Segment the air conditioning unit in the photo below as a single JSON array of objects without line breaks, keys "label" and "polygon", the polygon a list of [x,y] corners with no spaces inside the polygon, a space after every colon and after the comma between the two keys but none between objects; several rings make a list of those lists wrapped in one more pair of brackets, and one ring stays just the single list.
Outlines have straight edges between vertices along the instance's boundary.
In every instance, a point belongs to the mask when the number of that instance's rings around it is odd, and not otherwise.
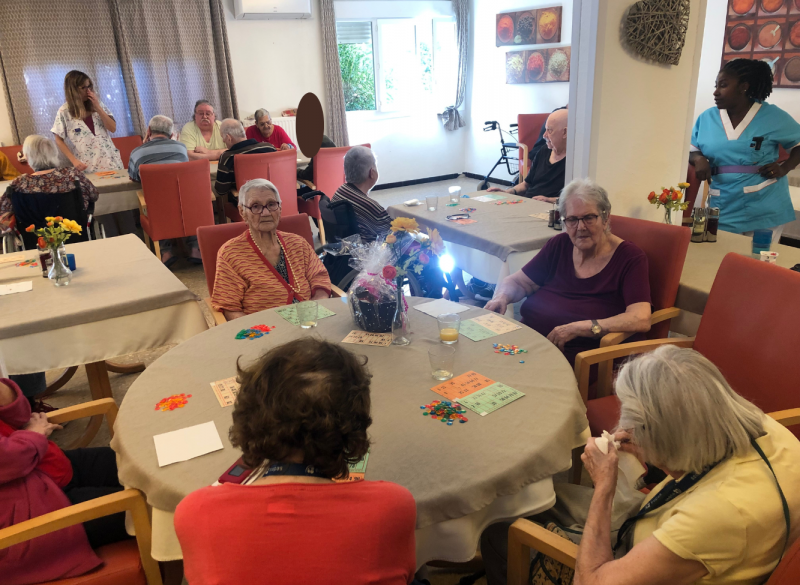
[{"label": "air conditioning unit", "polygon": [[234,0],[234,18],[240,20],[273,19],[307,19],[311,18],[312,0]]}]

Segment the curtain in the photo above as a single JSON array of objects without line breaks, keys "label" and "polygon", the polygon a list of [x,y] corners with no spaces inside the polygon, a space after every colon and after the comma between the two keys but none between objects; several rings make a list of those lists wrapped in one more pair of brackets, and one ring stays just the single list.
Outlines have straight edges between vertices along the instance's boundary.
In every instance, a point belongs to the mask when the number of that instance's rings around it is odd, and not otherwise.
[{"label": "curtain", "polygon": [[215,107],[218,117],[239,117],[221,0],[60,0],[56,3],[49,0],[3,0],[3,9],[0,13],[0,66],[4,81],[14,137],[18,143],[33,132],[48,136],[57,110],[64,101],[63,78],[70,69],[79,69],[91,76],[101,99],[112,111],[117,122],[116,136],[144,134],[150,116],[161,114],[172,117],[178,127],[191,120],[195,100],[208,99]]},{"label": "curtain", "polygon": [[322,34],[323,64],[325,81],[327,112],[327,134],[337,146],[349,146],[349,140],[338,48],[334,7],[334,0],[320,0],[320,15]]},{"label": "curtain", "polygon": [[469,0],[451,0],[453,9],[456,19],[458,53],[458,75],[456,99],[454,105],[447,108],[440,116],[445,128],[450,131],[466,126],[458,110],[463,104],[466,95],[468,52],[469,26]]}]

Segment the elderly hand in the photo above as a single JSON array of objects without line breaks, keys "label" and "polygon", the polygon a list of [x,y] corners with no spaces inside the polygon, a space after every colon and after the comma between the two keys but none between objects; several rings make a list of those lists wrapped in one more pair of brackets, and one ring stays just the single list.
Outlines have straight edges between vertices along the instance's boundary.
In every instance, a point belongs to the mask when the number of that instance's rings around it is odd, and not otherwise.
[{"label": "elderly hand", "polygon": [[200,154],[208,154],[209,150],[201,145],[197,145],[194,150],[195,153]]},{"label": "elderly hand", "polygon": [[707,158],[703,156],[699,156],[694,159],[695,175],[698,181],[708,181],[711,177],[711,169],[710,164]]},{"label": "elderly hand", "polygon": [[614,432],[614,440],[620,442],[619,450],[634,455],[638,460],[644,467],[646,464],[644,458],[639,447],[633,441],[631,433],[629,431],[620,429]]},{"label": "elderly hand", "polygon": [[584,452],[580,457],[583,462],[593,481],[596,490],[606,490],[615,491],[616,487],[619,469],[618,464],[618,454],[613,442],[609,442],[608,453],[604,454],[597,446],[595,441],[595,437],[590,437],[587,442]]},{"label": "elderly hand", "polygon": [[281,151],[287,150],[291,150],[292,148],[292,146],[287,143],[283,143],[280,148]]},{"label": "elderly hand", "polygon": [[484,309],[495,312],[499,314],[505,314],[508,305],[508,301],[503,294],[497,296],[484,305]]},{"label": "elderly hand", "polygon": [[73,165],[75,169],[80,171],[84,171],[88,168],[87,164],[79,160],[73,161]]},{"label": "elderly hand", "polygon": [[759,168],[760,175],[768,179],[779,179],[786,175],[787,171],[785,167],[781,164],[777,162],[775,162],[763,166]]},{"label": "elderly hand", "polygon": [[566,343],[577,337],[581,336],[581,330],[579,326],[579,322],[575,322],[556,327],[548,334],[547,339],[559,348],[562,352]]},{"label": "elderly hand", "polygon": [[490,192],[502,192],[506,193],[507,191],[498,187],[490,187],[485,191]]},{"label": "elderly hand", "polygon": [[46,414],[42,413],[32,413],[29,421],[23,429],[24,430],[38,433],[43,435],[48,438],[54,430],[59,430],[63,428],[61,425],[53,424],[48,421]]},{"label": "elderly hand", "polygon": [[557,203],[558,199],[559,198],[553,197],[548,197],[540,195],[539,195],[532,197],[533,200],[551,203]]}]

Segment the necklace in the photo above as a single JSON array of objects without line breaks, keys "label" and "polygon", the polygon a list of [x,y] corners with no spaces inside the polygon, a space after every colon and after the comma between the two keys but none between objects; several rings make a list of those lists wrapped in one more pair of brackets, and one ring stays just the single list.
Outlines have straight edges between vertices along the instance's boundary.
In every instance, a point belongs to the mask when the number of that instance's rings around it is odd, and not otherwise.
[{"label": "necklace", "polygon": [[[289,257],[285,250],[280,238],[276,233],[276,238],[279,244],[284,260],[288,266],[288,271],[290,275],[294,273]],[[260,245],[251,228],[248,227],[252,239],[256,246],[265,258],[267,255]],[[301,298],[300,291],[291,284],[290,279],[286,279],[286,284],[298,298]]]}]

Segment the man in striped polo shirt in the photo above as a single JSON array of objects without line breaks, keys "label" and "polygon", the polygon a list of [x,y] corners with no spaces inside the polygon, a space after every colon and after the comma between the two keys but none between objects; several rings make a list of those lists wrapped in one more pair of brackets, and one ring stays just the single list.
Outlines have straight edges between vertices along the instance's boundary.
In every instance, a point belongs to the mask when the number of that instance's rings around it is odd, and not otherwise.
[{"label": "man in striped polo shirt", "polygon": [[368,196],[369,191],[374,187],[378,180],[378,171],[375,157],[371,149],[361,146],[354,146],[346,154],[344,158],[344,167],[346,183],[337,189],[331,201],[332,203],[342,199],[348,201],[352,206],[355,214],[360,235],[363,242],[374,242],[378,236],[386,234],[390,230],[391,219],[383,207]]},{"label": "man in striped polo shirt", "polygon": [[143,144],[132,151],[129,158],[128,171],[131,180],[140,182],[139,167],[144,164],[158,164],[188,162],[188,155],[186,146],[180,142],[174,140],[174,122],[169,118],[162,115],[155,115],[149,122],[147,132]]},{"label": "man in striped polo shirt", "polygon": [[263,143],[246,137],[245,131],[241,122],[234,119],[224,119],[220,126],[220,132],[227,149],[220,157],[218,167],[215,186],[216,193],[220,196],[226,196],[237,187],[234,170],[234,156],[244,154],[260,154],[277,151],[268,141]]}]

